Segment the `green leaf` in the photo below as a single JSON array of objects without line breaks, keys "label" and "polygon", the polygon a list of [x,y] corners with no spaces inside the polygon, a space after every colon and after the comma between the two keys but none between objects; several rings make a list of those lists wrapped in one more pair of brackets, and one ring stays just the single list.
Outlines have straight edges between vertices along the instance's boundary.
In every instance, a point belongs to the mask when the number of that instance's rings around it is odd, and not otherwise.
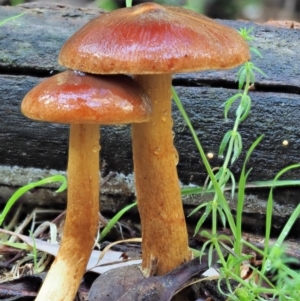
[{"label": "green leaf", "polygon": [[261,53],[257,48],[250,46],[250,51],[251,51],[255,54],[261,58],[263,58],[262,54]]},{"label": "green leaf", "polygon": [[253,33],[252,32],[254,28],[252,27],[250,28],[242,28],[238,31],[239,33],[243,38],[244,39],[248,42],[252,41],[255,38],[249,34]]},{"label": "green leaf", "polygon": [[245,63],[239,70],[238,73],[237,77],[238,83],[238,88],[241,90],[243,87],[245,83],[246,79],[247,72],[246,65]]},{"label": "green leaf", "polygon": [[223,226],[225,229],[226,225],[226,219],[227,221],[225,213],[223,211],[219,205],[217,208],[217,210],[218,212]]},{"label": "green leaf", "polygon": [[233,153],[231,160],[231,166],[237,160],[241,153],[242,149],[242,140],[241,136],[239,132],[236,132],[236,134],[234,138]]},{"label": "green leaf", "polygon": [[209,247],[208,254],[208,266],[211,267],[213,262],[212,263],[213,257],[214,247],[212,243]]},{"label": "green leaf", "polygon": [[189,217],[194,214],[196,213],[204,207],[209,205],[209,202],[205,202],[205,203],[199,205],[194,209],[192,210],[188,216]]},{"label": "green leaf", "polygon": [[[231,238],[227,235],[222,234],[218,236],[218,239],[221,246],[225,249],[231,254],[234,252],[230,249],[232,248],[227,246],[233,246],[233,242]],[[227,244],[224,242],[227,241]]]},{"label": "green leaf", "polygon": [[224,115],[226,121],[228,118],[228,113],[232,105],[237,99],[242,97],[244,95],[240,93],[238,93],[234,95],[227,100],[224,104],[225,106],[224,111]]},{"label": "green leaf", "polygon": [[212,207],[211,202],[209,202],[205,209],[205,211],[202,215],[198,222],[197,223],[196,227],[195,228],[195,234],[198,233],[202,225],[207,218],[211,212],[212,211]]},{"label": "green leaf", "polygon": [[220,185],[222,185],[222,186],[226,184],[229,180],[229,179],[231,176],[231,171],[227,168],[222,167],[224,171],[223,170],[224,174],[220,180]]},{"label": "green leaf", "polygon": [[264,76],[267,77],[267,75],[259,68],[253,65],[252,68],[254,70]]},{"label": "green leaf", "polygon": [[200,234],[201,236],[210,240],[212,236],[211,233],[206,230],[202,230]]},{"label": "green leaf", "polygon": [[234,176],[231,172],[231,197],[233,200],[234,196],[236,187],[236,181]]},{"label": "green leaf", "polygon": [[251,102],[251,97],[247,95],[248,96],[244,98],[243,103],[243,111],[239,119],[239,121],[240,123],[245,120],[248,116],[250,112],[252,101]]},{"label": "green leaf", "polygon": [[249,84],[251,83],[255,83],[255,75],[253,71],[254,66],[253,63],[249,62],[246,63],[247,67],[247,76],[248,76],[250,81]]},{"label": "green leaf", "polygon": [[218,153],[219,156],[223,156],[225,150],[228,144],[229,140],[232,136],[233,131],[231,130],[229,130],[224,136],[220,144],[219,152]]}]

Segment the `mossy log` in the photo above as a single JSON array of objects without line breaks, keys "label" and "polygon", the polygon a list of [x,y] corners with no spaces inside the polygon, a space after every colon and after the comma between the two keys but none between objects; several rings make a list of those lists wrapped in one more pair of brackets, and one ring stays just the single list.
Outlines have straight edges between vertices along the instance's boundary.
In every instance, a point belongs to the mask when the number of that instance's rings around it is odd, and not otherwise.
[{"label": "mossy log", "polygon": [[[11,20],[0,27],[0,165],[1,202],[5,201],[10,192],[9,186],[18,186],[51,173],[50,169],[65,171],[67,163],[68,125],[41,123],[26,119],[20,112],[20,103],[27,92],[44,78],[64,70],[57,62],[59,50],[66,40],[78,29],[91,19],[104,12],[100,10],[79,8],[39,3],[14,7],[0,7],[0,21],[13,16],[23,13],[20,17]],[[263,133],[264,138],[252,155],[247,167],[252,169],[248,181],[271,180],[284,167],[300,161],[300,55],[299,51],[300,31],[296,29],[287,29],[241,21],[218,21],[237,29],[242,27],[253,28],[254,41],[252,45],[259,49],[264,58],[253,56],[253,62],[266,73],[267,77],[257,74],[255,85],[250,93],[252,100],[251,114],[246,121],[241,124],[240,131],[243,141],[243,152],[240,159],[231,167],[237,179],[241,170],[246,149]],[[174,75],[173,83],[182,101],[196,131],[205,151],[215,154],[210,161],[213,166],[220,166],[223,159],[218,157],[218,147],[225,132],[231,127],[235,114],[231,111],[228,122],[224,121],[223,102],[237,92],[236,74],[238,69],[228,71],[214,71]],[[133,198],[131,138],[129,125],[117,127],[102,127],[101,143],[102,175],[106,175],[111,171],[127,175],[115,178],[102,192],[104,196],[102,208],[113,211],[120,209],[124,202],[120,202],[112,208],[104,200],[116,199],[122,195],[125,202]],[[201,185],[205,182],[206,173],[191,135],[180,114],[174,104],[174,122],[175,142],[180,158],[178,169],[182,183]],[[280,227],[295,206],[299,201],[299,187],[278,189],[275,198],[274,227]],[[251,188],[247,192],[245,212],[249,218],[249,225],[253,224],[252,216],[263,222],[268,190]],[[184,200],[187,212],[206,197],[195,196]],[[33,200],[42,206],[47,202],[31,193],[31,198],[24,198],[28,202]],[[46,200],[53,199],[59,207],[64,201],[63,197],[54,198],[51,193],[44,196]],[[300,171],[296,169],[285,175],[290,179],[300,179]],[[289,145],[283,145],[283,140],[287,140]]]}]

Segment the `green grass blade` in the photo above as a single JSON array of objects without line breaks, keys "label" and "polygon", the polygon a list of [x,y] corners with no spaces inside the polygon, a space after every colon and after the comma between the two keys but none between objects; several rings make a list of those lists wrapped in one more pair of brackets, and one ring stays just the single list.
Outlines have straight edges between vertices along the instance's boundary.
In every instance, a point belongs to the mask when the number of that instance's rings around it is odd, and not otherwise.
[{"label": "green grass blade", "polygon": [[15,242],[5,241],[1,241],[1,244],[4,245],[12,247],[17,249],[30,251],[32,249],[29,245],[25,243]]},{"label": "green grass blade", "polygon": [[21,14],[10,17],[2,21],[0,21],[0,26],[4,25],[4,24],[17,18],[18,18],[24,14],[25,13],[21,13]]},{"label": "green grass blade", "polygon": [[132,0],[126,0],[126,7],[131,7],[132,5]]},{"label": "green grass blade", "polygon": [[233,232],[235,232],[235,227],[234,221],[230,216],[232,217],[229,206],[219,184],[216,179],[208,161],[206,157],[206,155],[202,147],[188,116],[185,111],[181,102],[173,86],[172,88],[172,95],[173,99],[182,115],[191,133],[199,152],[203,163],[209,176],[220,201],[222,202],[225,208],[225,212],[228,219],[228,222]]},{"label": "green grass blade", "polygon": [[117,4],[113,1],[109,0],[96,0],[97,4],[98,7],[105,10],[110,11],[114,10],[118,8]]},{"label": "green grass blade", "polygon": [[[282,187],[295,186],[299,186],[300,184],[300,180],[275,180],[277,181],[272,180],[269,180],[265,181],[255,181],[246,183],[246,184],[245,188],[263,188]],[[212,188],[210,189],[205,189],[202,187],[197,186],[193,187],[188,187],[181,189],[181,193],[183,196],[188,195],[200,194],[209,193],[214,193],[216,189]],[[232,190],[232,185],[228,185],[223,189],[226,191]],[[235,188],[238,189],[238,187]]]},{"label": "green grass blade", "polygon": [[118,212],[107,224],[103,229],[101,232],[100,237],[100,241],[107,235],[114,226],[123,215],[132,208],[137,205],[137,202],[134,202],[134,203],[127,206]]},{"label": "green grass blade", "polygon": [[[276,247],[280,247],[284,241],[290,230],[300,214],[300,203],[293,212],[289,218],[287,222],[276,241],[267,259],[266,256],[261,270],[263,274],[268,270],[271,264],[270,259],[268,258],[273,258]],[[268,201],[270,204],[267,208],[266,232],[265,239],[265,246],[264,253],[267,254],[268,250],[268,243],[270,235],[271,222],[271,218],[273,206],[271,206],[273,202],[273,188],[271,188]],[[300,168],[300,164],[295,164],[288,166],[280,171],[276,176],[274,180],[276,181],[282,175],[290,170]]]},{"label": "green grass blade", "polygon": [[[245,195],[245,190],[248,173],[246,173],[246,166],[251,155],[255,148],[260,142],[262,140],[263,136],[258,137],[249,149],[246,154],[246,157],[244,161],[242,170],[238,186],[238,199],[236,212],[236,230],[235,237],[236,239],[234,247],[234,252],[238,255],[236,256],[241,256],[242,248],[242,243],[241,245],[242,237],[242,217],[244,205]],[[236,268],[236,273],[239,273],[239,267]]]},{"label": "green grass blade", "polygon": [[62,183],[58,190],[56,190],[56,192],[60,192],[64,191],[67,187],[67,181],[65,177],[61,175],[57,175],[49,177],[48,177],[39,181],[31,183],[28,184],[18,189],[11,197],[7,202],[1,214],[0,215],[0,224],[1,226],[7,214],[10,210],[11,208],[20,197],[31,189],[39,186],[43,186],[46,184],[57,182],[61,182]]}]

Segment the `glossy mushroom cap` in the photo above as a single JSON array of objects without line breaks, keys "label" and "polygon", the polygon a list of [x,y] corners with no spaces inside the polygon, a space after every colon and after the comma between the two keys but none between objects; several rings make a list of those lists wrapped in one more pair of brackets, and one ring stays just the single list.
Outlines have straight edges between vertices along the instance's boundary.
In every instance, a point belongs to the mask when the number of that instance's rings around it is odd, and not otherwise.
[{"label": "glossy mushroom cap", "polygon": [[248,45],[236,30],[220,24],[208,18],[193,11],[179,7],[163,6],[153,3],[146,3],[127,8],[120,9],[102,15],[88,23],[71,37],[62,48],[59,57],[59,63],[67,67],[85,72],[102,74],[103,73],[111,74],[115,73],[140,74],[171,73],[213,69],[223,69],[232,68],[250,59],[250,54]]},{"label": "glossy mushroom cap", "polygon": [[133,79],[124,75],[101,76],[89,75],[79,72],[68,70],[45,80],[31,90],[25,97],[21,105],[21,110],[23,114],[29,118],[37,120],[61,123],[83,123],[106,124],[118,124],[148,121],[151,110],[150,99]]}]

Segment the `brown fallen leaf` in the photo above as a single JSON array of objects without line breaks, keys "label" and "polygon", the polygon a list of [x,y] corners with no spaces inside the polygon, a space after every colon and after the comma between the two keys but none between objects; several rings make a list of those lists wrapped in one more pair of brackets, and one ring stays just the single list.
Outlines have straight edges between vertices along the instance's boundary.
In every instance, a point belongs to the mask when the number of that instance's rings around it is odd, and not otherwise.
[{"label": "brown fallen leaf", "polygon": [[34,276],[25,276],[18,279],[1,283],[0,284],[0,299],[14,298],[15,301],[16,299],[15,298],[20,297],[36,297],[38,291],[42,283],[42,279],[40,277]]},{"label": "brown fallen leaf", "polygon": [[184,285],[191,277],[208,269],[208,262],[206,257],[202,257],[201,263],[198,257],[186,263],[165,275],[161,276],[153,277],[146,278],[138,282],[135,286],[130,289],[121,297],[116,301],[170,301],[173,296],[180,287]]},{"label": "brown fallen leaf", "polygon": [[145,279],[138,265],[132,265],[111,270],[99,276],[93,283],[89,292],[88,299],[90,301],[99,301],[97,300],[106,301],[115,301],[127,291],[140,280]]},{"label": "brown fallen leaf", "polygon": [[[169,301],[176,292],[179,289],[193,276],[208,269],[207,257],[203,256],[201,262],[198,257],[182,265],[163,276],[154,276],[146,278],[143,278],[141,271],[137,266],[133,268],[132,266],[127,270],[123,269],[113,270],[99,277],[92,286],[90,291],[89,298],[90,301]],[[130,284],[126,283],[128,275]],[[120,270],[120,274],[117,272]]]}]

